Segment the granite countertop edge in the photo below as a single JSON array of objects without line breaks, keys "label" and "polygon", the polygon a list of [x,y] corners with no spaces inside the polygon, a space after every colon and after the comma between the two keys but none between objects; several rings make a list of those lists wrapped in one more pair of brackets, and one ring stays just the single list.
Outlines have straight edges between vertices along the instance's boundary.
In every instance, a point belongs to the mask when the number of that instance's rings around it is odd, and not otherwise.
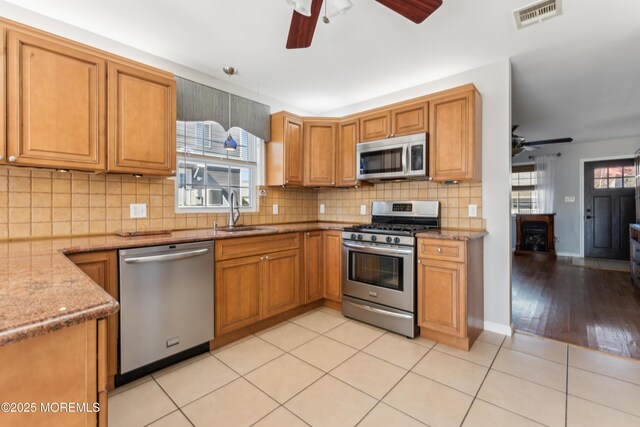
[{"label": "granite countertop edge", "polygon": [[[239,232],[218,231],[214,233],[212,229],[202,229],[178,231],[165,234],[125,237],[113,235],[53,238],[24,241],[8,241],[0,242],[5,263],[10,265],[13,260],[26,260],[26,266],[17,273],[10,269],[3,273],[10,284],[0,286],[0,338],[0,346],[16,343],[28,338],[42,335],[87,321],[106,317],[119,311],[119,303],[74,265],[67,255],[139,247],[206,241],[277,234],[323,230],[339,230],[354,223],[313,222],[292,224],[260,225],[261,229]],[[70,312],[58,312],[57,308],[68,303],[53,290],[53,295],[46,294],[46,311],[40,314],[31,312],[23,315],[22,307],[32,301],[40,301],[43,293],[57,286],[61,289],[69,283],[76,288],[80,299]],[[474,230],[442,229],[437,231],[418,233],[417,236],[448,240],[468,240],[483,237],[487,232]],[[41,266],[37,258],[49,257],[50,266]],[[12,293],[23,292],[12,301]],[[82,298],[86,298],[89,302],[84,306]]]}]

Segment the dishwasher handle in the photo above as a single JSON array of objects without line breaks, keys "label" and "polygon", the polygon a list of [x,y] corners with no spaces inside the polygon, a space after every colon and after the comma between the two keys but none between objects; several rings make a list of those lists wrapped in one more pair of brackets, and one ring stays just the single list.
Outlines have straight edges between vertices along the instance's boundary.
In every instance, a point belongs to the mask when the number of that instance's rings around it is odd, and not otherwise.
[{"label": "dishwasher handle", "polygon": [[206,248],[194,250],[174,253],[158,255],[136,257],[124,259],[124,262],[130,264],[138,264],[154,262],[162,262],[166,261],[179,260],[199,256],[208,253],[210,250]]}]

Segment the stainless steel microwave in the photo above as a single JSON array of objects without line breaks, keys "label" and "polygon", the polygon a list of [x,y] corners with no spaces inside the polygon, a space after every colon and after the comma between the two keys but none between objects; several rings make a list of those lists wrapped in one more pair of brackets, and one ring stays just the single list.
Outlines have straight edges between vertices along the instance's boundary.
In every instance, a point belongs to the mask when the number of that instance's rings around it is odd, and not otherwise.
[{"label": "stainless steel microwave", "polygon": [[403,179],[428,179],[428,135],[424,133],[416,134],[357,144],[357,163],[358,171],[357,176],[358,180],[375,181]]}]

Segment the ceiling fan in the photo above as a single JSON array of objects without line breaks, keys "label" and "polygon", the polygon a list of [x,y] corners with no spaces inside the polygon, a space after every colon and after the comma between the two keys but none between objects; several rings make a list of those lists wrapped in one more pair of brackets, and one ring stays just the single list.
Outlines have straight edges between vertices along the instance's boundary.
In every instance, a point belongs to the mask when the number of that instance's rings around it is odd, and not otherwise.
[{"label": "ceiling fan", "polygon": [[533,141],[527,142],[525,138],[515,134],[515,131],[518,127],[518,125],[512,125],[512,158],[526,151],[532,151],[538,149],[537,146],[551,144],[565,143],[569,143],[573,141],[573,138],[560,138],[544,140]]},{"label": "ceiling fan", "polygon": [[[311,45],[316,25],[322,11],[323,0],[286,0],[294,9],[286,46],[287,49],[307,48]],[[375,0],[379,3],[417,24],[421,23],[442,5],[442,0]],[[350,0],[325,0],[325,10],[322,19],[324,23],[330,23],[329,18],[345,12],[353,6]]]}]

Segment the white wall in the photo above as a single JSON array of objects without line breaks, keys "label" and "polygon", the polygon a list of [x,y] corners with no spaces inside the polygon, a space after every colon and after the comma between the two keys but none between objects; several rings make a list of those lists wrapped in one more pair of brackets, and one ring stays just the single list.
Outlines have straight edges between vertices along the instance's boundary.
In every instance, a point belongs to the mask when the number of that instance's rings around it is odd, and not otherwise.
[{"label": "white wall", "polygon": [[[640,146],[640,137],[584,143],[561,144],[546,146],[532,153],[533,155],[559,153],[563,154],[557,159],[557,170],[555,200],[555,206],[556,216],[554,222],[556,236],[559,240],[556,244],[556,250],[559,255],[576,256],[583,256],[583,204],[584,192],[580,177],[584,161],[600,159],[631,157]],[[526,153],[512,159],[514,164],[531,162]],[[575,197],[575,203],[568,203],[564,201],[566,195]]]},{"label": "white wall", "polygon": [[436,81],[418,86],[327,113],[326,116],[341,116],[470,83],[475,84],[483,98],[483,172],[482,176],[483,188],[483,210],[486,221],[488,234],[484,241],[484,288],[485,329],[507,334],[511,334],[511,296],[510,201],[511,135],[510,131],[511,113],[511,74],[509,60],[505,60]]},{"label": "white wall", "polygon": [[286,110],[299,115],[311,115],[310,113],[276,99],[257,94],[257,90],[250,90],[231,84],[227,81],[142,51],[85,30],[0,0],[0,16],[39,29],[118,55],[139,62],[168,71],[178,76],[223,90],[245,98],[257,101],[270,106],[272,112]]}]

